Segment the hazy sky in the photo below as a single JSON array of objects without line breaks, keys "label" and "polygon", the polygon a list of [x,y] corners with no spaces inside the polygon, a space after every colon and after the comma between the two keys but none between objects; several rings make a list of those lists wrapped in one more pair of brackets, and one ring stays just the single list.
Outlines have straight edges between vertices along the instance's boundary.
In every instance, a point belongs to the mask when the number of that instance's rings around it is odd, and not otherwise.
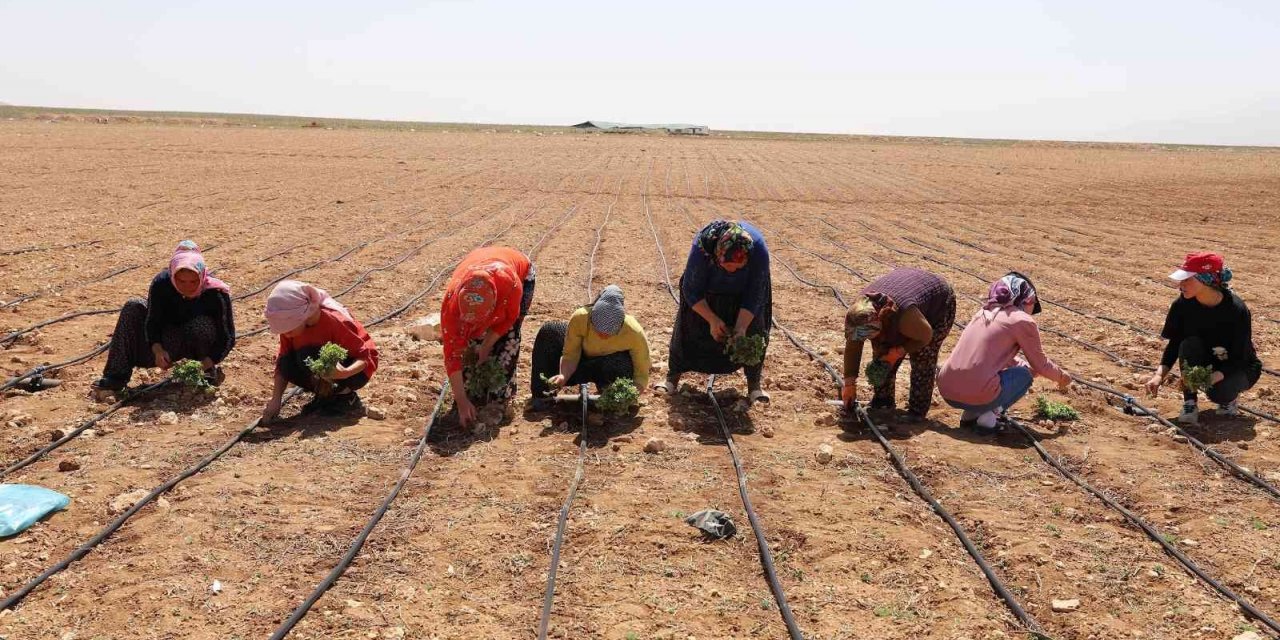
[{"label": "hazy sky", "polygon": [[248,2],[0,0],[0,102],[55,106],[266,113],[317,116],[508,123],[569,124],[588,119],[636,122],[694,122],[717,128],[850,133],[1280,145],[1280,0],[1194,1],[1162,0],[890,0],[831,2],[609,2],[354,1]]}]

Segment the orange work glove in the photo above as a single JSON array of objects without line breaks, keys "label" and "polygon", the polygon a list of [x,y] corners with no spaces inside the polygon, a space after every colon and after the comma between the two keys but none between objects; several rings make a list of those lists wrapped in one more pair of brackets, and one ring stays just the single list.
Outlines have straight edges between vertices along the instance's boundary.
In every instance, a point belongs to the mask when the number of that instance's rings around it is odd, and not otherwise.
[{"label": "orange work glove", "polygon": [[856,380],[846,380],[843,384],[841,392],[841,399],[846,407],[851,407],[856,399]]}]

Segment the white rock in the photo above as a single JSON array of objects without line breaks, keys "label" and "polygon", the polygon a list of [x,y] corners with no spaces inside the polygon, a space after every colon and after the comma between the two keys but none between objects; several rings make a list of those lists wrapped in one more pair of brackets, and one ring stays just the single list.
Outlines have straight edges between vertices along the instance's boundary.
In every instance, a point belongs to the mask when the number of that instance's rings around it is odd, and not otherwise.
[{"label": "white rock", "polygon": [[217,595],[221,592],[223,588],[222,584],[219,580],[215,579],[210,586],[209,590],[213,595]]},{"label": "white rock", "polygon": [[824,443],[818,447],[817,451],[815,454],[815,458],[820,464],[827,464],[832,460],[834,451],[833,447],[829,444]]},{"label": "white rock", "polygon": [[108,514],[114,516],[122,513],[147,496],[150,492],[145,489],[138,489],[119,495],[112,499],[108,505]]},{"label": "white rock", "polygon": [[385,420],[387,416],[385,409],[378,407],[370,406],[366,408],[366,416],[374,420]]},{"label": "white rock", "polygon": [[932,550],[926,548],[922,550],[918,557],[921,559],[928,559],[933,554]]},{"label": "white rock", "polygon": [[414,321],[406,327],[406,332],[410,335],[420,340],[429,341],[439,341],[441,336],[441,322],[439,313],[432,313],[425,317]]},{"label": "white rock", "polygon": [[1080,605],[1080,601],[1076,599],[1058,600],[1056,599],[1052,601],[1052,610],[1056,612],[1072,612],[1077,610]]},{"label": "white rock", "polygon": [[174,425],[178,424],[179,420],[177,413],[170,411],[161,414],[157,419],[158,423],[164,425]]},{"label": "white rock", "polygon": [[1236,636],[1231,640],[1263,640],[1263,637],[1256,632],[1252,631],[1247,631]]},{"label": "white rock", "polygon": [[1198,546],[1198,542],[1193,539],[1185,539],[1181,540],[1181,544],[1191,547]]}]

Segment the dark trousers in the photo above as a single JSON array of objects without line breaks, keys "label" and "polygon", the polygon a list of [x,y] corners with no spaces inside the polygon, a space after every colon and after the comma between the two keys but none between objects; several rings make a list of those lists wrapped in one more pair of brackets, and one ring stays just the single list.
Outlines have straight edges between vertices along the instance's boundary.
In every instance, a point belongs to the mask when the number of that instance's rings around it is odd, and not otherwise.
[{"label": "dark trousers", "polygon": [[[749,366],[734,364],[724,352],[725,344],[715,341],[710,332],[710,326],[684,299],[682,294],[669,345],[668,368],[668,377],[673,378],[689,371],[711,374],[727,374],[742,368],[750,389],[759,388],[764,364]],[[704,299],[715,315],[725,322],[731,330],[736,322],[741,298],[737,295],[708,293]],[[761,308],[761,312],[754,317],[746,332],[751,335],[763,335],[766,341],[766,353],[772,321],[772,302],[771,291]]]},{"label": "dark trousers", "polygon": [[[308,391],[315,393],[319,382],[304,361],[308,358],[316,358],[320,351],[320,346],[312,346],[300,348],[280,356],[277,361],[277,370],[289,383]],[[357,374],[348,378],[333,381],[337,391],[355,391],[365,386],[370,378],[364,370]],[[355,358],[350,356],[341,364],[348,367],[355,362]]]},{"label": "dark trousers", "polygon": [[[146,322],[148,310],[147,300],[135,298],[126,302],[121,311],[116,324],[103,373],[103,377],[128,384],[136,367],[156,367],[154,354],[146,334]],[[218,339],[218,330],[214,319],[207,316],[198,316],[184,324],[166,326],[159,341],[173,362],[183,359],[199,360],[212,356]]]},{"label": "dark trousers", "polygon": [[[550,387],[542,380],[543,375],[549,378],[559,373],[559,364],[567,334],[568,324],[562,321],[553,321],[542,324],[534,341],[530,382],[530,388],[533,399],[543,397],[550,391]],[[566,381],[566,388],[586,383],[595,384],[598,393],[618,378],[634,378],[634,365],[630,352],[625,351],[591,358],[581,353],[575,373]]]},{"label": "dark trousers", "polygon": [[[1209,387],[1205,394],[1210,401],[1222,405],[1226,405],[1233,401],[1244,391],[1252,387],[1253,383],[1246,370],[1238,369],[1230,373],[1224,372],[1225,376],[1222,381]],[[1188,366],[1205,366],[1217,371],[1216,365],[1220,362],[1213,356],[1212,351],[1200,337],[1189,337],[1182,340],[1179,352],[1180,361]],[[1183,388],[1184,402],[1195,402],[1197,398],[1196,392]]]}]

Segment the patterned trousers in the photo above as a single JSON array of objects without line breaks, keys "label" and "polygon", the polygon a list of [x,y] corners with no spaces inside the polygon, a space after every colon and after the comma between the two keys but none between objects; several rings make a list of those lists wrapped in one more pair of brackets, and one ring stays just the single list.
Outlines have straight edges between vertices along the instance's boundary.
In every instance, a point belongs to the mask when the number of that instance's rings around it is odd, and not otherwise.
[{"label": "patterned trousers", "polygon": [[[126,383],[131,379],[134,367],[156,367],[154,354],[146,335],[147,302],[139,297],[127,301],[120,312],[103,372],[104,377]],[[217,325],[213,318],[206,316],[197,316],[185,324],[166,326],[159,341],[174,363],[182,359],[197,360],[212,356],[218,339]]]},{"label": "patterned trousers", "polygon": [[[926,417],[931,407],[933,390],[938,370],[938,359],[941,346],[950,333],[955,319],[956,303],[952,296],[940,325],[932,327],[934,331],[933,339],[924,347],[915,353],[907,355],[911,363],[910,386],[908,402],[908,413],[921,418]],[[891,368],[884,384],[876,389],[871,404],[871,408],[892,408],[896,406],[896,374],[903,360],[899,360]]]}]

